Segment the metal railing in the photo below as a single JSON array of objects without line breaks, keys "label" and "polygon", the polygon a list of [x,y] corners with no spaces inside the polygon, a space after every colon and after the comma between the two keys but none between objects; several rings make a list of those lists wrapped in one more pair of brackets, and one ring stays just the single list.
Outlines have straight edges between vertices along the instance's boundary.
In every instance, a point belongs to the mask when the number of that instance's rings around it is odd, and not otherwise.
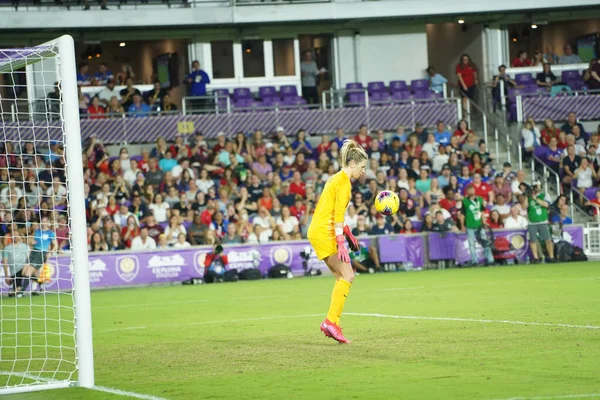
[{"label": "metal railing", "polygon": [[[229,7],[233,5],[232,0],[106,0],[105,6],[119,9],[124,8],[135,9],[150,6],[164,5],[165,8],[180,7],[178,8],[200,7],[207,5],[217,6],[217,5]],[[17,11],[21,10],[30,11],[38,11],[46,9],[64,9],[68,10],[73,9],[80,9],[86,3],[82,0],[11,0],[13,1],[0,2],[0,10],[5,9],[12,8]],[[93,1],[89,0],[89,9],[99,9],[102,3],[98,0]]]}]

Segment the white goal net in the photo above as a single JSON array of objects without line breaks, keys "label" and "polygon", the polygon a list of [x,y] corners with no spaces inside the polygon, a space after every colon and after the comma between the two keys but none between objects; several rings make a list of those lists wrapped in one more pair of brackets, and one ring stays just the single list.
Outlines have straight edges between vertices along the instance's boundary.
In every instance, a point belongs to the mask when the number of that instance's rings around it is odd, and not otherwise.
[{"label": "white goal net", "polygon": [[69,35],[36,47],[26,48],[0,49],[0,240],[2,266],[0,270],[0,395],[4,394],[63,387],[78,384],[87,387],[93,386],[93,371],[86,229],[77,85],[73,40]]}]

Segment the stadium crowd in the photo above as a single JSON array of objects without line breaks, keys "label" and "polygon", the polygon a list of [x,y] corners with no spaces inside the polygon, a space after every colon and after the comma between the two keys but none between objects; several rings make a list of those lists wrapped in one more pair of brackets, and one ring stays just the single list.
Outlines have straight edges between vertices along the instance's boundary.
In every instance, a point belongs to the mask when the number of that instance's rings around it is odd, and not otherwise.
[{"label": "stadium crowd", "polygon": [[[259,243],[305,238],[319,194],[328,178],[339,170],[338,153],[347,136],[341,128],[331,137],[323,135],[314,147],[303,130],[288,138],[282,126],[268,136],[259,131],[250,134],[238,133],[232,138],[221,132],[214,143],[209,143],[200,131],[188,138],[178,135],[172,144],[161,138],[137,155],[129,154],[128,148],[121,148],[119,157],[110,157],[103,143],[94,136],[86,143],[83,155],[89,250],[93,252],[130,249],[179,248],[205,244]],[[483,221],[493,228],[521,228],[527,225],[528,209],[524,171],[514,171],[508,162],[498,172],[492,169],[493,160],[484,143],[463,119],[452,131],[442,121],[430,131],[418,123],[410,134],[401,125],[388,141],[382,129],[371,133],[364,125],[352,138],[366,149],[370,158],[366,174],[355,182],[346,221],[357,236],[438,231],[466,231],[462,201],[469,186],[484,201]],[[67,250],[69,245],[66,209],[65,164],[61,143],[53,141],[47,149],[36,149],[33,143],[24,143],[22,147],[10,142],[3,144],[0,160],[0,194],[3,246],[7,246],[19,234],[34,238],[38,230],[51,231],[54,238],[42,251]],[[560,163],[581,182],[586,170],[598,168],[597,149],[593,163],[570,166],[573,160],[583,160],[578,152],[592,152],[598,142],[598,134],[587,135],[574,121],[572,113],[562,130],[533,132],[534,137],[551,149],[566,149],[566,155],[560,154]],[[396,215],[386,218],[378,214],[373,204],[374,196],[383,189],[394,190],[400,197],[400,209]],[[550,207],[550,220],[570,223],[567,196],[560,196]],[[599,195],[588,204],[597,211],[600,204]],[[563,132],[569,131],[561,148],[556,147]],[[588,150],[577,141],[585,135]],[[531,144],[524,130],[525,146]]]}]

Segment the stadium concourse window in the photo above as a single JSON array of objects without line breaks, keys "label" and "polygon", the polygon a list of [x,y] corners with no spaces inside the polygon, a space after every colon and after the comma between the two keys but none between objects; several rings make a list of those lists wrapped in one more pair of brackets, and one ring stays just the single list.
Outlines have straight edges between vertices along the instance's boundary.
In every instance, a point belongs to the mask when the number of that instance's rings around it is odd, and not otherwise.
[{"label": "stadium concourse window", "polygon": [[265,77],[264,47],[264,43],[263,40],[244,40],[241,42],[242,46],[243,76],[246,78],[252,78]]},{"label": "stadium concourse window", "polygon": [[225,40],[223,41],[215,41],[211,42],[212,67],[213,71],[213,79],[226,79],[235,77],[233,47],[233,40]]},{"label": "stadium concourse window", "polygon": [[272,39],[274,75],[277,76],[295,76],[295,62],[294,43],[294,39]]}]

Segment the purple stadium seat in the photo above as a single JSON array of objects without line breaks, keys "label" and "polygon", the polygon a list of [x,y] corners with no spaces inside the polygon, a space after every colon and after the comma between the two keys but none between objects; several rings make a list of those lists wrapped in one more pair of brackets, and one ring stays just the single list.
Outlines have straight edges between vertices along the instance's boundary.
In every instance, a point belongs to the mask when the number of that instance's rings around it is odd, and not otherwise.
[{"label": "purple stadium seat", "polygon": [[255,103],[253,99],[249,98],[242,98],[233,102],[233,110],[236,112],[240,112],[249,111],[253,108],[254,104]]},{"label": "purple stadium seat", "polygon": [[265,97],[267,98],[263,98],[262,105],[265,107],[277,107],[283,105],[284,105],[284,101],[278,97]]},{"label": "purple stadium seat", "polygon": [[418,91],[414,93],[414,98],[419,99],[432,99],[439,98],[443,97],[441,93],[435,93],[431,91],[427,90],[423,91]]},{"label": "purple stadium seat", "polygon": [[299,106],[306,105],[307,101],[303,98],[298,96],[294,97],[286,97],[283,99],[283,103],[288,106]]},{"label": "purple stadium seat", "polygon": [[422,226],[422,222],[420,221],[411,221],[414,229],[417,231],[421,231],[420,230]]},{"label": "purple stadium seat", "polygon": [[586,189],[584,193],[584,196],[589,199],[592,200],[596,198],[596,192],[600,189],[596,187],[593,187]]},{"label": "purple stadium seat", "polygon": [[389,84],[390,92],[393,93],[399,92],[410,91],[409,90],[405,81],[390,81],[390,86]]},{"label": "purple stadium seat", "polygon": [[371,102],[375,103],[376,104],[386,103],[386,104],[390,102],[391,97],[390,93],[386,92],[375,92],[369,97]]},{"label": "purple stadium seat", "polygon": [[417,80],[412,80],[411,83],[411,91],[414,93],[421,91],[428,91],[429,89],[429,81],[426,79],[421,79]]},{"label": "purple stadium seat", "polygon": [[230,95],[229,89],[225,88],[223,89],[215,89],[213,92],[217,94],[219,96],[225,96],[229,97]]},{"label": "purple stadium seat", "polygon": [[396,91],[398,92],[394,92],[391,97],[392,99],[392,101],[397,101],[408,100],[411,98],[411,94],[407,91]]},{"label": "purple stadium seat", "polygon": [[233,98],[236,102],[242,99],[252,99],[252,94],[249,88],[235,88],[233,92]]},{"label": "purple stadium seat", "polygon": [[347,83],[345,87],[347,91],[348,90],[354,90],[363,89],[363,87],[362,83]]},{"label": "purple stadium seat", "polygon": [[581,76],[577,70],[568,70],[566,71],[562,71],[561,75],[561,79],[563,82],[567,81],[571,81],[582,80]]},{"label": "purple stadium seat", "polygon": [[140,155],[134,155],[130,156],[131,161],[132,160],[136,160],[134,161],[139,162],[142,160],[142,156]]},{"label": "purple stadium seat", "polygon": [[521,84],[525,85],[529,83],[535,83],[535,81],[531,73],[519,73],[521,74],[516,74],[515,79],[515,80],[520,86]]},{"label": "purple stadium seat", "polygon": [[382,81],[378,81],[374,82],[369,82],[368,85],[368,91],[370,95],[374,94],[375,93],[387,92],[387,89]]},{"label": "purple stadium seat", "polygon": [[365,106],[366,102],[366,98],[365,93],[360,93],[354,92],[356,93],[350,93],[348,97],[350,105],[359,106]]},{"label": "purple stadium seat", "polygon": [[572,90],[576,91],[583,90],[587,87],[583,81],[581,80],[566,80],[568,81],[563,81],[565,84],[569,86]]},{"label": "purple stadium seat", "polygon": [[298,97],[297,89],[296,86],[292,85],[282,85],[280,88],[280,96],[285,99],[287,97]]},{"label": "purple stadium seat", "polygon": [[279,96],[274,86],[265,86],[259,88],[259,97],[263,100],[267,98],[274,97],[278,98]]}]

